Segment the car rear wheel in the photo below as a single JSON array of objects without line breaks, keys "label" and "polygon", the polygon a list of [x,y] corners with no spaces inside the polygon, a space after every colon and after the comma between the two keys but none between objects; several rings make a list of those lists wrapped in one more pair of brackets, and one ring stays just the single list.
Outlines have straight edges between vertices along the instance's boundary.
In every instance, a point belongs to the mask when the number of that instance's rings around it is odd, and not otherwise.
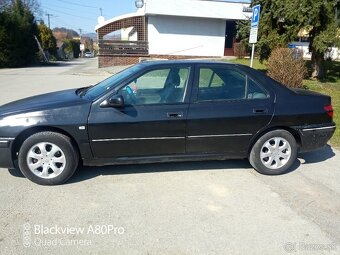
[{"label": "car rear wheel", "polygon": [[289,132],[285,130],[275,130],[267,133],[258,139],[252,148],[249,156],[249,160],[254,169],[260,173],[268,175],[275,175],[282,174],[288,171],[291,167],[297,158],[297,146],[296,141],[293,135]]},{"label": "car rear wheel", "polygon": [[25,177],[38,184],[45,185],[57,185],[66,182],[73,174],[78,166],[79,158],[77,151],[73,145],[71,139],[68,137],[59,133],[51,132],[40,132],[28,137],[23,143],[19,151],[18,161],[20,170],[21,170]]}]

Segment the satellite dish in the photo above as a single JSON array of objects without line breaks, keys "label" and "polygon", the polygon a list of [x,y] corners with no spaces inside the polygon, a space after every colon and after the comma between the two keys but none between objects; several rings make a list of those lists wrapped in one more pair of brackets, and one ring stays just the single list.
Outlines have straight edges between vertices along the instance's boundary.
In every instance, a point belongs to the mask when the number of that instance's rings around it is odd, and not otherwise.
[{"label": "satellite dish", "polygon": [[142,8],[144,5],[144,0],[136,0],[135,3],[136,8]]},{"label": "satellite dish", "polygon": [[105,22],[105,18],[103,16],[99,16],[98,19],[98,24],[101,24]]}]

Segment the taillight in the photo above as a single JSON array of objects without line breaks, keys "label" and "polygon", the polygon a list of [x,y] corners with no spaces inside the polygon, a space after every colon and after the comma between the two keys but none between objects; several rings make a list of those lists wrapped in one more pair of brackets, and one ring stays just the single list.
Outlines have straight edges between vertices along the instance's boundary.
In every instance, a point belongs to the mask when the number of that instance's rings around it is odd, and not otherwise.
[{"label": "taillight", "polygon": [[333,120],[333,109],[332,105],[327,105],[325,106],[324,107],[325,112],[326,111],[330,118],[331,117]]}]

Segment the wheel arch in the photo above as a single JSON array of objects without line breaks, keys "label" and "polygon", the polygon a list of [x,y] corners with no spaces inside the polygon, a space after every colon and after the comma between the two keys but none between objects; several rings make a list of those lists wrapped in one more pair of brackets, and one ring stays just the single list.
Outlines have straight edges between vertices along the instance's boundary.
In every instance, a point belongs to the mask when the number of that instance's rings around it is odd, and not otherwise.
[{"label": "wheel arch", "polygon": [[292,134],[296,141],[298,147],[300,147],[302,143],[302,142],[299,132],[294,129],[290,127],[284,126],[277,126],[273,127],[269,127],[257,133],[252,139],[248,149],[248,156],[257,140],[261,138],[264,135],[269,132],[277,130],[285,130]]},{"label": "wheel arch", "polygon": [[32,135],[37,133],[44,132],[48,131],[62,134],[70,138],[72,143],[76,150],[79,156],[79,157],[81,161],[81,156],[80,149],[78,144],[71,134],[64,130],[56,127],[46,126],[40,126],[38,127],[33,127],[26,129],[19,134],[15,139],[13,142],[12,149],[11,154],[12,152],[12,159],[13,161],[17,160],[19,151],[21,146],[26,139]]}]

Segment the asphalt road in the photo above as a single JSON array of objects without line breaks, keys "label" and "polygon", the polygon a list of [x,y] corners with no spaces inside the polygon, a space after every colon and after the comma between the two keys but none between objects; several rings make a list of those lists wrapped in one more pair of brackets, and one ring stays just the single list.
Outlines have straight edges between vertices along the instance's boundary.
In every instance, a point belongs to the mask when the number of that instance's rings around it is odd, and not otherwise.
[{"label": "asphalt road", "polygon": [[[245,160],[137,165],[104,167],[86,167],[78,170],[70,182],[62,186],[49,187],[39,186],[25,179],[18,170],[0,169],[0,254],[165,254],[169,255],[186,254],[340,254],[340,152],[328,146],[321,151],[299,155],[299,159],[296,163],[292,172],[281,176],[264,176],[255,172]],[[108,76],[114,69],[97,70],[96,59],[89,59],[72,62],[59,66],[0,70],[0,104],[32,95],[56,90],[90,85]]]}]

